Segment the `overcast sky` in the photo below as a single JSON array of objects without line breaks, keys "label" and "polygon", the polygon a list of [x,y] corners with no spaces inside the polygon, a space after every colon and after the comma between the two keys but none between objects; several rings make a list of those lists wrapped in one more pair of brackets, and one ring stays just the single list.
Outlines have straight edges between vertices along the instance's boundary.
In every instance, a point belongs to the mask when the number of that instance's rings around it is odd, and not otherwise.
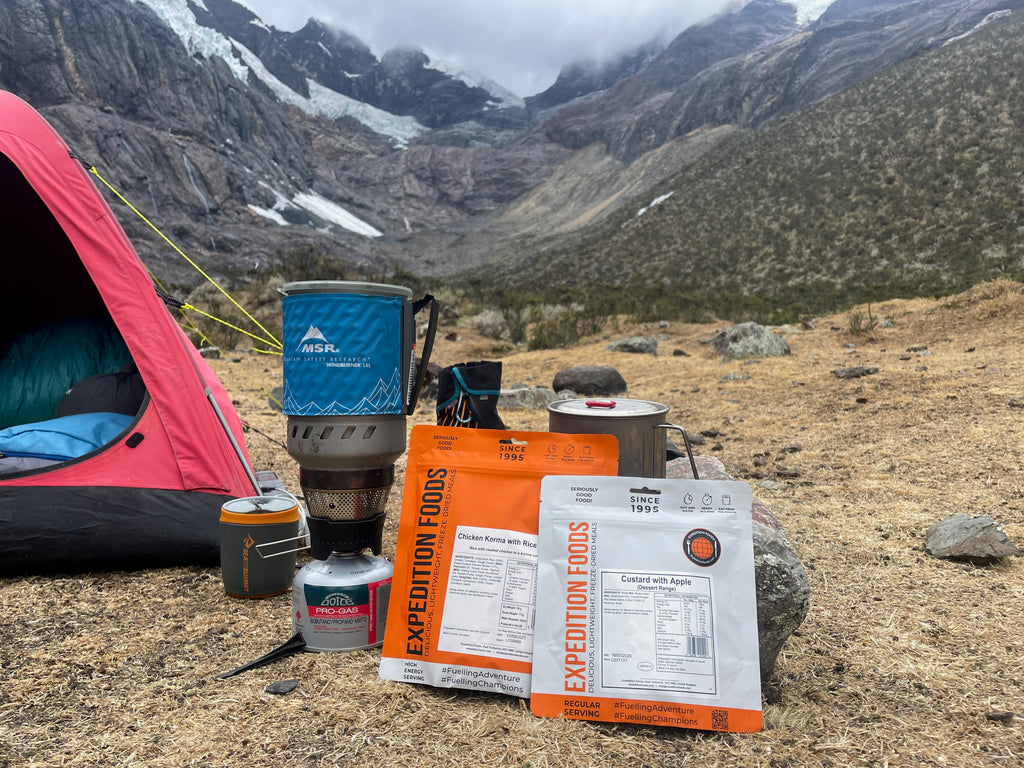
[{"label": "overcast sky", "polygon": [[469,71],[483,73],[522,97],[538,94],[552,84],[563,65],[588,57],[602,60],[664,34],[670,39],[689,25],[707,17],[729,4],[729,0],[239,0],[268,24],[285,31],[296,31],[311,17],[341,28],[364,41],[379,58],[387,49],[406,44],[423,49],[431,58],[450,60]]}]

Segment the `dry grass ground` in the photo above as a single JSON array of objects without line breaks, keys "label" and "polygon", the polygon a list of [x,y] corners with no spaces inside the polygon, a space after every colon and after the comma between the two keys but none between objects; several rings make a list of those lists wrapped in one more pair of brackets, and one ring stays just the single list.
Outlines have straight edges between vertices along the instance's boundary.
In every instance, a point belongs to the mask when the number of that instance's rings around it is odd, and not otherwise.
[{"label": "dry grass ground", "polygon": [[[891,318],[892,327],[851,335],[851,314],[820,319],[811,327],[780,328],[793,355],[756,361],[721,362],[702,341],[721,325],[618,328],[571,350],[504,353],[504,384],[549,385],[556,371],[581,362],[614,365],[629,383],[629,396],[668,403],[672,419],[707,437],[699,451],[717,456],[777,514],[808,570],[812,586],[811,613],[780,656],[762,733],[731,735],[538,719],[520,699],[400,684],[377,678],[378,651],[299,655],[222,682],[216,675],[264,653],[289,637],[290,596],[248,602],[225,597],[217,568],[180,568],[139,572],[0,580],[0,766],[572,766],[941,766],[945,768],[1022,765],[1024,757],[1024,566],[1018,559],[982,568],[935,559],[923,552],[926,527],[954,513],[992,514],[1018,545],[1024,544],[1021,383],[1024,291],[1015,283],[994,283],[947,301],[895,301],[870,307],[873,319]],[[264,392],[281,379],[277,359],[244,354],[213,362],[235,396],[241,415],[265,435],[283,440],[284,418],[267,406]],[[492,343],[460,328],[458,341],[438,341],[434,359],[442,365],[499,356]],[[251,431],[247,444],[258,468],[275,468],[296,492],[295,465],[275,442]],[[608,340],[641,333],[662,334],[658,357],[606,352]],[[501,411],[510,428],[544,430],[546,412]],[[831,370],[854,365],[877,366],[877,374],[841,380]],[[300,680],[298,688],[283,697],[264,692],[266,684],[289,677]],[[393,552],[400,493],[391,499],[385,554]],[[429,403],[412,421],[432,421]]]}]

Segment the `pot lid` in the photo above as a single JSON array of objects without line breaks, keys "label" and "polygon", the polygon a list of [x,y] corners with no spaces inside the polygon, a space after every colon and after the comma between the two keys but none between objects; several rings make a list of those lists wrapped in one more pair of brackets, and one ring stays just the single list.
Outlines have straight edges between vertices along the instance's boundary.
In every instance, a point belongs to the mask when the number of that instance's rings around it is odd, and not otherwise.
[{"label": "pot lid", "polygon": [[558,401],[550,404],[547,410],[567,415],[595,417],[623,418],[664,414],[668,412],[668,406],[652,401],[625,399],[599,398],[589,398]]},{"label": "pot lid", "polygon": [[296,502],[286,497],[276,496],[257,496],[252,497],[233,499],[223,504],[222,510],[233,514],[262,514],[286,512],[296,507]]},{"label": "pot lid", "polygon": [[319,281],[302,281],[286,283],[278,289],[282,294],[289,296],[298,294],[321,293],[342,293],[399,296],[405,298],[411,298],[413,292],[409,287],[387,284],[356,281],[323,280]]}]

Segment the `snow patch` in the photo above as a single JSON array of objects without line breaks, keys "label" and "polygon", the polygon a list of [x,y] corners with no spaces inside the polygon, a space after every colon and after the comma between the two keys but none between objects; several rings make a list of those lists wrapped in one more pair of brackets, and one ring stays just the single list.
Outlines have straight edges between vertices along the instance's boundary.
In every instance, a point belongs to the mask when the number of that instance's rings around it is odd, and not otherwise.
[{"label": "snow patch", "polygon": [[354,233],[369,237],[380,237],[383,233],[371,225],[363,221],[339,205],[318,194],[309,192],[296,194],[291,199],[262,180],[259,185],[273,194],[275,198],[274,206],[270,209],[250,204],[246,206],[253,212],[282,226],[288,226],[289,222],[279,212],[288,209],[302,209],[329,223],[334,224]]},{"label": "snow patch", "polygon": [[252,211],[260,216],[269,220],[281,226],[287,226],[288,223],[281,214],[274,210],[263,208],[249,203],[247,207]]},{"label": "snow patch", "polygon": [[674,194],[674,190],[663,195],[659,196],[654,199],[646,206],[639,209],[635,217],[638,218],[646,213],[647,211],[663,202],[669,198]]},{"label": "snow patch", "polygon": [[307,80],[310,93],[309,103],[315,113],[334,119],[346,116],[354,118],[377,133],[391,137],[404,146],[407,141],[424,132],[426,128],[413,117],[396,115],[377,108],[334,91],[312,80]]},{"label": "snow patch", "polygon": [[[375,132],[393,138],[401,147],[426,129],[413,118],[389,113],[331,90],[309,79],[310,99],[298,94],[269,72],[256,55],[242,44],[198,23],[186,0],[130,0],[150,7],[175,32],[190,54],[207,58],[218,56],[226,62],[237,79],[247,84],[250,72],[267,85],[280,101],[299,107],[308,114],[336,119],[346,116],[352,117]],[[202,0],[196,0],[195,6],[208,10]]]},{"label": "snow patch", "polygon": [[256,54],[237,41],[232,41],[241,54],[243,60],[258,78],[265,83],[280,100],[299,108],[308,114],[336,119],[347,116],[352,117],[375,132],[392,138],[402,146],[409,140],[426,130],[414,118],[392,114],[334,91],[307,78],[310,95],[309,99],[294,91],[268,71]]},{"label": "snow patch", "polygon": [[[260,17],[258,11],[244,0],[232,0],[235,4],[240,6],[247,10],[255,16],[255,19],[250,19],[249,24],[255,26],[268,32],[272,32],[272,27],[265,24]],[[200,5],[205,8],[202,0],[198,0],[197,5]]]},{"label": "snow patch", "polygon": [[324,197],[314,193],[299,193],[293,199],[294,203],[320,218],[354,232],[369,237],[380,237],[383,233],[367,223],[362,221],[342,207]]},{"label": "snow patch", "polygon": [[[216,31],[198,24],[194,14],[188,6],[187,0],[131,0],[132,2],[141,3],[151,8],[177,35],[191,55],[200,55],[205,58],[220,57],[227,63],[235,77],[243,83],[247,82],[248,69],[238,58],[237,54],[228,39]],[[207,10],[202,0],[198,0],[197,6]]]},{"label": "snow patch", "polygon": [[1009,16],[1012,12],[1009,10],[1000,10],[989,14],[970,30],[960,35],[951,38],[945,41],[942,45],[948,45],[957,41],[965,38],[973,34],[994,21]]},{"label": "snow patch", "polygon": [[816,20],[833,4],[834,0],[790,0],[789,4],[795,7],[797,12],[797,21],[801,24],[808,24]]},{"label": "snow patch", "polygon": [[525,107],[525,101],[511,91],[484,75],[467,71],[463,69],[454,61],[442,59],[436,59],[428,54],[430,67],[437,70],[474,88],[478,87],[484,89],[495,98],[497,102],[491,102],[496,106]]},{"label": "snow patch", "polygon": [[621,226],[623,228],[627,227],[653,208],[668,199],[674,194],[674,190],[654,198],[649,204],[640,208],[634,216],[624,222]]}]

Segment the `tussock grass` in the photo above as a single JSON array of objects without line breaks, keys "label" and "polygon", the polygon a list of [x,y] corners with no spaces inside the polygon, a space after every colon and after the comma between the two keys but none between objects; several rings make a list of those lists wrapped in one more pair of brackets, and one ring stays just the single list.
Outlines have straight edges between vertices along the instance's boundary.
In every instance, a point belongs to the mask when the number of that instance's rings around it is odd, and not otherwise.
[{"label": "tussock grass", "polygon": [[[1024,425],[1009,399],[1020,395],[1024,294],[1019,284],[998,281],[949,299],[872,303],[873,316],[893,320],[866,338],[850,333],[847,313],[817,319],[812,327],[779,327],[793,351],[788,357],[723,363],[702,341],[723,323],[621,326],[565,350],[519,351],[503,357],[504,385],[548,386],[557,370],[580,363],[612,364],[625,374],[630,396],[667,403],[672,420],[708,437],[698,450],[718,456],[782,521],[811,578],[813,603],[803,626],[784,646],[765,705],[765,731],[755,735],[733,735],[538,719],[518,699],[394,683],[377,677],[378,651],[301,655],[222,682],[216,676],[273,648],[289,636],[290,596],[248,602],[224,596],[218,569],[180,568],[127,573],[11,578],[0,581],[0,765],[71,766],[560,766],[842,767],[849,766],[1007,766],[1020,764],[1024,707],[1024,564],[1017,560],[983,568],[933,559],[923,552],[925,528],[952,513],[992,514],[1018,545],[1024,543]],[[280,364],[263,356],[241,353],[213,361],[245,419],[267,434],[284,435],[284,417],[268,408],[263,390],[280,382]],[[438,340],[434,358],[441,366],[485,357],[494,342],[464,328],[458,341]],[[298,490],[295,465],[280,447],[250,432],[247,445],[258,467],[278,469],[290,489]],[[608,341],[641,333],[662,336],[657,357],[607,352]],[[545,430],[545,412],[502,410],[510,428]],[[877,375],[841,381],[830,370],[854,364],[879,367]],[[400,493],[391,498],[384,553],[393,553]],[[290,677],[301,682],[291,694],[276,697],[263,691],[268,683]],[[432,403],[424,403],[411,422],[432,422]]]}]

